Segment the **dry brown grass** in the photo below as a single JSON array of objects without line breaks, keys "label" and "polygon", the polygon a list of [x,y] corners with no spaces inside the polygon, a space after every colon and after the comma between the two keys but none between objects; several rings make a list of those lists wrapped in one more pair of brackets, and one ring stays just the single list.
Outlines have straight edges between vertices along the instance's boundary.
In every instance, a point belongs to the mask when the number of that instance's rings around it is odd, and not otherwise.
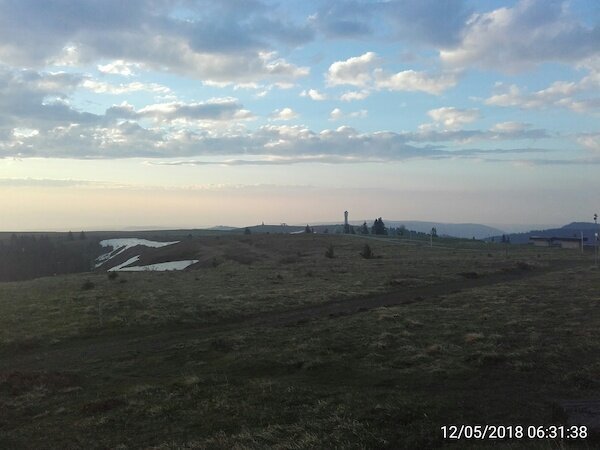
[{"label": "dry brown grass", "polygon": [[[124,284],[109,280],[104,273],[0,284],[0,448],[70,448],[438,448],[452,444],[441,440],[439,426],[450,423],[550,423],[550,403],[557,398],[586,398],[598,392],[599,319],[600,283],[596,272],[584,269],[536,276],[510,282],[422,297],[410,303],[283,324],[233,322],[242,316],[318,304],[328,300],[389,291],[400,292],[408,286],[389,280],[409,280],[418,286],[466,279],[459,274],[476,270],[482,280],[490,274],[515,267],[515,261],[533,261],[540,266],[562,255],[577,257],[574,253],[544,253],[537,259],[538,249],[515,249],[515,259],[504,259],[492,249],[469,247],[469,252],[411,247],[374,240],[368,242],[382,259],[365,260],[358,255],[363,240],[335,236],[335,258],[326,258],[327,238],[309,236],[295,237],[252,236],[201,242],[210,257],[220,258],[220,264],[182,273],[121,274]],[[265,257],[246,265],[226,257],[239,241]],[[95,288],[82,292],[81,283],[89,277]]]}]

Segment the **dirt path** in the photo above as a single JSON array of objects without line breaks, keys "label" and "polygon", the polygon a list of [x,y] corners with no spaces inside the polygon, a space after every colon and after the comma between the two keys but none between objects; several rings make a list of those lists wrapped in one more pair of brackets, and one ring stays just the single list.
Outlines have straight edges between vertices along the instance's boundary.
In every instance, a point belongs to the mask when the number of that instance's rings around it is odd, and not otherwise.
[{"label": "dirt path", "polygon": [[131,333],[123,333],[82,338],[64,342],[55,348],[34,348],[22,351],[19,355],[0,356],[0,371],[11,370],[76,370],[80,365],[104,359],[122,358],[141,353],[165,351],[179,343],[241,328],[299,325],[314,319],[332,318],[366,311],[381,307],[395,306],[429,300],[444,295],[502,283],[509,283],[577,267],[584,267],[587,263],[578,260],[555,262],[545,268],[534,268],[523,267],[491,274],[477,278],[470,278],[415,288],[404,288],[383,294],[333,300],[325,303],[245,316],[214,324],[198,326],[172,326],[168,329],[145,328]]}]

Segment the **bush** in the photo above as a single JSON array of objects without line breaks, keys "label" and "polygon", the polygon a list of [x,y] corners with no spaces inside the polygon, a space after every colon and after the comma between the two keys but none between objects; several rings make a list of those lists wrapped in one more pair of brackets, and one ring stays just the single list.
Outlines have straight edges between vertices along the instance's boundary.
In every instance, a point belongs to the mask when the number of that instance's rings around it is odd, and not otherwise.
[{"label": "bush", "polygon": [[118,273],[114,271],[108,273],[108,278],[109,280],[113,280],[117,278],[118,277]]},{"label": "bush", "polygon": [[330,244],[325,252],[325,256],[328,258],[335,258],[334,249],[333,245]]},{"label": "bush", "polygon": [[89,290],[94,288],[95,286],[95,285],[92,281],[88,280],[86,280],[83,284],[81,288],[83,290]]},{"label": "bush", "polygon": [[365,244],[361,252],[360,253],[361,256],[366,259],[370,259],[374,257],[374,254],[372,250],[368,244]]}]

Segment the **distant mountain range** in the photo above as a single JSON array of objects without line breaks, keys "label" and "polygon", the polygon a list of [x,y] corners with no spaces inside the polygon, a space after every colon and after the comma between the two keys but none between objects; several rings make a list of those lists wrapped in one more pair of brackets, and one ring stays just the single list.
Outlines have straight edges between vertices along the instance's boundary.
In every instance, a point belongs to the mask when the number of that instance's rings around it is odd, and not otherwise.
[{"label": "distant mountain range", "polygon": [[217,231],[230,231],[235,230],[240,228],[236,227],[235,227],[220,225],[216,226],[215,226],[208,228],[206,228],[206,230]]},{"label": "distant mountain range", "polygon": [[[583,233],[583,238],[587,238],[587,244],[590,245],[593,243],[595,238],[594,233],[598,232],[598,227],[595,223],[581,222],[573,222],[558,228],[553,228],[541,230],[533,230],[522,233],[513,233],[505,235],[510,238],[510,242],[514,244],[522,244],[530,242],[529,238],[534,236],[545,237],[573,237],[580,238]],[[496,242],[502,239],[502,233],[499,234],[492,237]]]},{"label": "distant mountain range", "polygon": [[[452,223],[408,220],[404,221],[383,219],[387,228],[398,228],[403,226],[409,231],[428,233],[435,227],[438,235],[442,236],[471,239],[471,238],[489,240],[500,241],[503,235],[510,237],[510,243],[519,244],[529,243],[530,236],[555,237],[581,237],[582,232],[589,245],[594,241],[594,234],[597,230],[595,223],[581,222],[575,222],[559,227],[540,229],[517,233],[508,231],[517,228],[525,229],[525,226],[509,226],[504,230],[488,225],[472,223]],[[281,233],[295,233],[304,231],[306,224],[263,224],[245,227],[236,227],[221,225],[204,229],[216,232],[221,232],[238,234],[243,232],[247,228],[253,233],[259,234],[264,233],[270,233],[274,234]],[[319,223],[309,223],[311,229],[318,233],[343,233],[343,222],[321,222]],[[356,230],[364,221],[349,221]],[[367,221],[367,227],[371,228],[373,221]],[[142,227],[130,227],[130,231]]]}]

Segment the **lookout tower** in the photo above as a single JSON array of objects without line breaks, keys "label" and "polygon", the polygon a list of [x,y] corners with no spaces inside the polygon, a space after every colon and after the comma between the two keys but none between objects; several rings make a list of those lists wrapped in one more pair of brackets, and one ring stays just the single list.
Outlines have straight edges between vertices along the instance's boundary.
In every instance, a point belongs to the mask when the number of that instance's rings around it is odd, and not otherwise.
[{"label": "lookout tower", "polygon": [[350,233],[350,229],[348,219],[348,211],[344,211],[344,232],[345,234],[349,234]]}]

